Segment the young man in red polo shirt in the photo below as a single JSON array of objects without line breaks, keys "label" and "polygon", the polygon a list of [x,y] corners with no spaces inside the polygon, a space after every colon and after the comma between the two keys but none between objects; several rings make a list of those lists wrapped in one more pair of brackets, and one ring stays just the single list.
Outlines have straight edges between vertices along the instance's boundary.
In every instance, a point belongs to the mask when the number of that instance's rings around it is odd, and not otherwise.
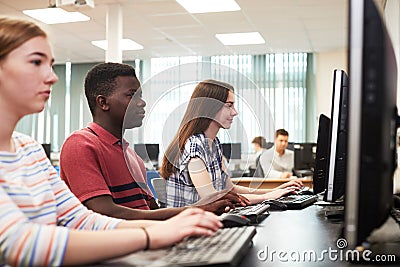
[{"label": "young man in red polo shirt", "polygon": [[[185,208],[172,208],[160,209],[151,194],[146,182],[146,173],[143,161],[129,146],[123,138],[124,129],[129,129],[141,126],[145,113],[144,108],[146,104],[142,97],[140,86],[133,67],[125,64],[113,63],[102,63],[92,68],[88,73],[85,79],[85,94],[94,120],[86,127],[71,134],[63,144],[60,157],[60,175],[80,201],[90,209],[109,216],[126,219],[165,219],[175,215]],[[221,213],[228,207],[233,208],[236,204],[245,205],[246,200],[231,192],[229,192],[221,198],[207,205],[196,206],[217,213]],[[124,120],[126,112],[128,114]]]}]

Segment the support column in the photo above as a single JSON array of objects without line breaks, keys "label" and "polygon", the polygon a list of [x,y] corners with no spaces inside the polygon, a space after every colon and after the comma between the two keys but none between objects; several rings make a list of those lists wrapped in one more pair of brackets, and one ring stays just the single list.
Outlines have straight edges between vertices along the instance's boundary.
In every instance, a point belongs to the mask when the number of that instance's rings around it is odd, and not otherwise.
[{"label": "support column", "polygon": [[106,51],[105,62],[111,62],[122,63],[122,44],[121,46],[123,31],[123,18],[122,9],[120,4],[111,4],[107,6],[106,27],[106,37],[108,45],[108,49]]}]

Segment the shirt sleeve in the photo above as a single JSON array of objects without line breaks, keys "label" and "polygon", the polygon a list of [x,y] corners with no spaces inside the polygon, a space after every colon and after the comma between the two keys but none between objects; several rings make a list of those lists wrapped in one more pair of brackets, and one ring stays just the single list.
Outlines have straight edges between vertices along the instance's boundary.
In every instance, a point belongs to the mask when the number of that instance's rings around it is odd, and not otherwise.
[{"label": "shirt sleeve", "polygon": [[200,138],[196,136],[191,136],[187,141],[185,144],[183,153],[181,158],[182,158],[181,162],[180,163],[180,172],[184,171],[186,169],[189,162],[192,158],[199,158],[203,161],[207,168],[206,161],[207,163],[206,157],[207,157],[204,144]]},{"label": "shirt sleeve", "polygon": [[107,217],[90,211],[85,208],[68,189],[64,183],[58,178],[52,177],[52,185],[56,193],[56,202],[58,221],[57,225],[48,225],[31,222],[7,194],[1,186],[0,189],[0,253],[2,257],[0,260],[0,265],[5,264],[16,266],[61,266],[64,256],[69,234],[69,228],[77,229],[96,230],[101,230],[114,229],[121,220]]},{"label": "shirt sleeve", "polygon": [[104,230],[115,229],[116,227],[122,220],[109,217],[92,211],[86,208],[69,189],[63,181],[58,176],[55,170],[50,175],[50,182],[55,196],[57,209],[57,215],[58,225],[74,229],[85,230]]},{"label": "shirt sleeve", "polygon": [[[100,155],[99,147],[94,142],[94,141],[80,133],[74,133],[64,143],[60,155],[60,176],[65,181],[72,191],[78,198],[82,202],[94,197],[102,195],[112,195],[104,179],[101,166],[102,157]],[[81,177],[85,177],[85,179],[81,179]]]},{"label": "shirt sleeve", "polygon": [[63,227],[58,227],[55,225],[46,225],[30,222],[26,216],[12,200],[4,190],[2,186],[0,188],[0,253],[1,254],[0,265],[5,264],[15,266],[61,266],[68,238],[68,229]]},{"label": "shirt sleeve", "polygon": [[272,167],[273,159],[273,155],[275,154],[268,152],[270,151],[265,151],[265,152],[261,154],[259,162],[262,169],[265,177],[270,178],[280,178],[282,174],[282,172],[274,170]]}]

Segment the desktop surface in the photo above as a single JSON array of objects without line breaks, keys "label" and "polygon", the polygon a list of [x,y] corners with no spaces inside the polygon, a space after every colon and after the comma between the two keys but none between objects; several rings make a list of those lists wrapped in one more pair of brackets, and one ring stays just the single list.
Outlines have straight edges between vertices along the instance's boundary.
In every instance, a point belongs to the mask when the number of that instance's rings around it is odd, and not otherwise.
[{"label": "desktop surface", "polygon": [[[336,220],[330,220],[325,217],[325,212],[324,207],[313,205],[301,210],[271,211],[269,216],[256,227],[257,233],[252,239],[253,245],[248,251],[239,265],[240,267],[277,266],[377,266],[371,260],[371,264],[354,264],[339,259],[341,251],[346,251],[337,247],[343,245],[343,240],[339,240],[343,222]],[[125,261],[127,262],[118,262],[124,266],[135,266],[134,262]],[[111,262],[107,262],[95,266],[115,266]],[[399,262],[391,263],[387,262],[386,266],[399,266]],[[311,253],[315,253],[318,257],[314,260],[310,257]],[[331,256],[327,253],[323,254],[323,251],[331,251]],[[397,248],[400,248],[400,243],[397,243]],[[302,257],[299,261],[297,257]],[[399,226],[396,230],[400,231]]]},{"label": "desktop surface", "polygon": [[[340,247],[344,240],[339,238],[342,230],[343,221],[337,220],[330,220],[325,217],[325,211],[324,207],[313,205],[301,210],[271,211],[270,216],[263,221],[257,228],[257,233],[253,239],[254,246],[249,251],[240,266],[242,267],[255,266],[360,266],[376,266],[373,261],[371,264],[356,264],[340,260],[340,254],[345,255],[347,249],[338,249],[338,243]],[[385,266],[399,266],[399,262],[394,263],[386,262]],[[315,261],[310,259],[311,252],[318,256]],[[331,250],[331,257],[327,253],[322,256],[323,251],[328,251]],[[400,242],[396,245],[400,249]],[[323,258],[323,261],[319,261],[318,258]],[[298,259],[299,255],[303,258]]]},{"label": "desktop surface", "polygon": [[[284,183],[288,182],[292,180],[292,178],[276,178],[278,179],[272,178],[250,177],[237,177],[235,178],[231,178],[231,181],[235,184],[247,187],[255,188],[268,189],[274,188]],[[303,185],[312,188],[313,184],[313,180],[312,177],[306,177],[304,178],[300,178],[300,179],[303,183]],[[293,179],[297,179],[297,177],[293,177]]]}]

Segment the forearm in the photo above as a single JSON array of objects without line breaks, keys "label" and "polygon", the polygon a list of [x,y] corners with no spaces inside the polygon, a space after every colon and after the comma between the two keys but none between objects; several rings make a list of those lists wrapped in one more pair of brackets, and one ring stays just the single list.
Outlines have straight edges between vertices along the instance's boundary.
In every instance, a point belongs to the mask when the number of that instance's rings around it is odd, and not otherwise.
[{"label": "forearm", "polygon": [[162,208],[155,210],[141,210],[140,212],[144,213],[143,214],[143,218],[140,219],[153,220],[165,220],[170,218],[178,214],[188,207],[178,207],[176,208]]},{"label": "forearm", "polygon": [[274,199],[276,199],[288,193],[290,193],[290,190],[285,190],[287,191],[280,191],[282,192],[274,191],[273,191],[261,194],[251,194],[253,193],[247,194],[240,194],[245,197],[249,200],[251,204],[254,204],[259,203],[265,200]]},{"label": "forearm", "polygon": [[261,202],[265,200],[266,199],[265,195],[253,194],[240,194],[245,197],[249,200],[251,205],[254,204],[260,203]]},{"label": "forearm", "polygon": [[117,206],[110,209],[105,214],[111,217],[119,218],[127,220],[164,220],[174,216],[180,213],[185,208],[170,208],[151,210],[145,210],[133,209],[121,206]]},{"label": "forearm", "polygon": [[70,231],[65,253],[63,261],[63,265],[80,265],[97,262],[108,259],[125,255],[145,248],[146,244],[146,236],[143,229],[138,228],[134,229],[120,229],[109,231],[99,231],[95,232],[85,231]]},{"label": "forearm", "polygon": [[274,190],[272,189],[266,189],[252,188],[238,185],[234,185],[234,192],[238,194],[263,194],[268,193],[272,191]]}]

